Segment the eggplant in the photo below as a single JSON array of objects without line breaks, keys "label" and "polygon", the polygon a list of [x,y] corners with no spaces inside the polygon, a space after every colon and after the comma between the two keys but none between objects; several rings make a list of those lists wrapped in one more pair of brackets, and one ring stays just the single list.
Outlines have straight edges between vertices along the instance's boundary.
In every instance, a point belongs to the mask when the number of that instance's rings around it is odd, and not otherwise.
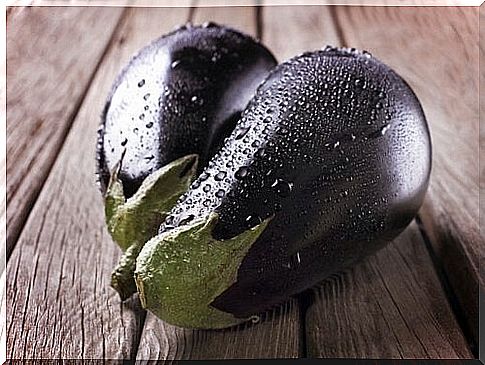
[{"label": "eggplant", "polygon": [[184,26],[160,38],[144,48],[134,56],[115,81],[102,114],[102,122],[98,132],[97,159],[98,182],[105,199],[106,218],[111,235],[125,252],[112,277],[112,284],[124,300],[136,291],[133,275],[135,259],[143,244],[157,233],[158,228],[181,194],[186,191],[191,183],[220,145],[222,140],[232,131],[243,110],[259,85],[277,62],[267,49],[252,38],[234,30],[212,23],[207,23],[201,26]]},{"label": "eggplant", "polygon": [[428,184],[431,167],[431,144],[426,119],[419,101],[409,86],[397,73],[368,53],[353,49],[328,47],[322,50],[300,55],[277,66],[259,88],[223,147],[210,161],[207,167],[179,200],[160,228],[159,234],[148,242],[137,257],[135,279],[143,306],[167,322],[183,327],[202,328],[219,328],[232,326],[287,300],[291,296],[315,285],[330,275],[349,267],[394,239],[412,220],[422,203]]}]

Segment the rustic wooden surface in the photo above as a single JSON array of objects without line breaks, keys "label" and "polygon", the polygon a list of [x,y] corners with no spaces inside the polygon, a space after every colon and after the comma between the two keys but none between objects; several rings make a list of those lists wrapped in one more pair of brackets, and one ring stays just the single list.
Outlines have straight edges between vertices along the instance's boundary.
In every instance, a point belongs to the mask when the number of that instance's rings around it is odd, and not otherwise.
[{"label": "rustic wooden surface", "polygon": [[301,357],[304,353],[302,338],[303,334],[300,321],[301,315],[298,302],[295,298],[291,301],[272,311],[263,314],[258,323],[247,323],[232,328],[220,330],[195,330],[183,329],[168,325],[148,313],[137,356],[137,360],[168,360],[205,359],[280,358],[292,358]]},{"label": "rustic wooden surface", "polygon": [[[9,247],[14,248],[7,266],[7,322],[0,332],[7,337],[7,356],[11,358],[197,359],[269,357],[321,357],[424,358],[428,357],[467,358],[474,356],[467,341],[473,342],[474,296],[481,280],[477,266],[484,257],[483,242],[478,230],[478,60],[477,8],[296,7],[248,7],[211,8],[119,9],[112,8],[12,9],[8,11],[8,60],[14,59],[21,71],[15,73],[10,62],[8,74],[7,154],[9,171],[7,179]],[[365,48],[397,70],[409,82],[420,98],[431,127],[434,145],[433,175],[427,200],[420,215],[431,244],[427,245],[415,223],[387,248],[347,272],[330,278],[312,291],[262,316],[261,322],[218,331],[196,331],[179,329],[144,313],[136,298],[123,305],[109,285],[110,271],[120,254],[104,228],[101,198],[94,184],[94,158],[95,132],[104,100],[115,76],[135,51],[156,37],[190,19],[197,23],[210,20],[230,25],[262,39],[280,61],[302,52],[333,44]],[[44,28],[33,37],[21,29],[26,21],[29,32]],[[65,15],[58,17],[48,16],[50,10]]]},{"label": "rustic wooden surface", "polygon": [[[338,34],[332,15],[331,8],[322,6],[273,6],[263,8],[262,15],[262,21],[264,25],[263,41],[271,50],[279,62],[284,61],[306,51],[319,49],[329,45],[340,45],[340,40]],[[302,29],[302,24],[305,24],[305,29]]]},{"label": "rustic wooden surface", "polygon": [[416,224],[412,223],[404,233],[390,245],[355,268],[326,281],[314,291],[315,299],[306,314],[307,344],[309,357],[398,358],[472,358],[471,354],[444,294]]},{"label": "rustic wooden surface", "polygon": [[7,256],[11,252],[34,202],[38,195],[70,127],[76,113],[122,13],[123,8],[106,8],[102,9],[53,7],[46,8],[18,8],[8,16],[7,57],[7,82],[8,86],[7,105],[7,228]]},{"label": "rustic wooden surface", "polygon": [[[484,123],[485,109],[485,72],[481,71],[479,75],[479,83],[480,93],[479,100],[480,110],[479,115],[481,116],[480,125],[480,150],[482,154],[485,149],[485,127]],[[479,70],[485,70],[485,6],[481,6],[479,13],[479,25],[480,38],[479,45]],[[485,214],[483,214],[485,206],[485,158],[480,158],[480,201],[479,206],[481,214],[480,215],[480,227],[485,227]],[[485,305],[485,290],[482,290],[482,305]],[[483,278],[483,262],[480,266],[482,271],[481,272]]]}]

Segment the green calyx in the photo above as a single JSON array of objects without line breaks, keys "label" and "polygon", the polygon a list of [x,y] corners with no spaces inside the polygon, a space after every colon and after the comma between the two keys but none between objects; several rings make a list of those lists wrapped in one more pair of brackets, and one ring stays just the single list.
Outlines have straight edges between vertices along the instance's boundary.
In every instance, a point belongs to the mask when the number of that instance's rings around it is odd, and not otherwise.
[{"label": "green calyx", "polygon": [[146,178],[136,193],[130,199],[125,199],[122,183],[118,178],[120,163],[115,167],[111,175],[105,198],[105,213],[108,230],[113,238],[122,249],[124,253],[113,273],[111,284],[118,292],[123,300],[127,298],[137,291],[134,279],[134,274],[136,259],[145,242],[156,235],[160,226],[180,196],[187,191],[196,174],[197,164],[197,155],[188,155],[174,161],[155,171]]},{"label": "green calyx", "polygon": [[236,318],[232,314],[221,311],[211,306],[212,301],[233,284],[236,280],[238,270],[249,249],[264,230],[271,218],[231,239],[220,241],[212,238],[212,231],[218,220],[217,213],[211,213],[208,217],[160,234],[146,243],[138,256],[136,263],[135,280],[143,307],[167,322],[181,327],[196,328],[223,328],[238,324],[249,319]]}]

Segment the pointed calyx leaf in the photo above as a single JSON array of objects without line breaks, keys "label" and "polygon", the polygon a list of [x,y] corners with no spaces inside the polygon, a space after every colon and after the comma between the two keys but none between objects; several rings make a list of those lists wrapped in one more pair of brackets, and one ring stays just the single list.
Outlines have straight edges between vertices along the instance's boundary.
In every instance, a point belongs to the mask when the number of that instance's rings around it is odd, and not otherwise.
[{"label": "pointed calyx leaf", "polygon": [[121,160],[115,166],[111,172],[110,178],[105,197],[105,212],[107,223],[112,218],[120,206],[124,204],[126,199],[125,198],[123,190],[123,186],[121,182],[118,178],[119,171],[121,167]]},{"label": "pointed calyx leaf", "polygon": [[136,256],[146,242],[157,234],[159,227],[180,196],[187,191],[196,174],[198,156],[194,155],[188,155],[174,161],[155,171],[146,178],[136,193],[126,201],[124,196],[122,182],[118,179],[119,163],[112,172],[105,199],[105,211],[108,230],[113,238],[125,253],[119,263],[112,276],[112,285],[120,294],[123,299],[134,293],[136,288],[133,279]]},{"label": "pointed calyx leaf", "polygon": [[209,304],[236,281],[237,273],[243,259],[252,245],[263,232],[271,218],[231,239],[220,241],[213,238],[212,231],[217,221],[217,213],[212,213],[205,218],[160,234],[148,241],[138,256],[136,264],[135,278],[142,305],[167,322],[178,326],[192,328],[222,328],[232,326],[247,320],[235,317],[231,314],[218,310]]}]

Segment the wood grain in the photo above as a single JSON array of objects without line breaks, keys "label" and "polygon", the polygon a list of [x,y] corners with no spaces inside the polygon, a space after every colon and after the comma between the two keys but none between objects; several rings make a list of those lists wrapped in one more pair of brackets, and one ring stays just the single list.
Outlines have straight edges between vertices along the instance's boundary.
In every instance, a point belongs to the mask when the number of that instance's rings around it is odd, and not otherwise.
[{"label": "wood grain", "polygon": [[471,354],[442,289],[417,226],[414,222],[405,232],[390,245],[351,270],[333,277],[314,290],[315,300],[306,313],[307,347],[309,356],[338,358],[342,357],[363,358],[472,358]]},{"label": "wood grain", "polygon": [[297,300],[293,299],[287,303],[269,312],[263,314],[259,323],[255,324],[248,323],[224,330],[192,330],[179,328],[165,323],[149,313],[146,320],[137,356],[137,361],[150,360],[182,360],[235,359],[258,358],[294,358],[302,356],[300,350],[303,345],[300,334],[300,308]]},{"label": "wood grain", "polygon": [[480,134],[479,138],[480,138],[480,188],[480,227],[485,227],[485,214],[483,214],[485,207],[485,158],[483,158],[485,151],[485,71],[485,6],[481,6],[479,12],[479,50],[480,54],[479,59],[479,70],[483,70],[479,74],[479,88],[480,122],[479,126]]},{"label": "wood grain", "polygon": [[[180,329],[166,324],[148,312],[136,360],[213,359],[298,357],[302,346],[300,324],[300,308],[297,300],[292,300],[271,312],[264,314],[261,323],[254,325],[248,324],[225,330],[209,331]],[[197,8],[192,19],[194,23],[202,23],[208,21],[212,21],[234,27],[251,35],[256,36],[256,12],[254,7],[229,7],[225,8]]]},{"label": "wood grain", "polygon": [[85,92],[122,13],[122,8],[68,7],[30,7],[16,8],[15,12],[9,15],[7,31],[7,206],[7,257],[15,243],[34,202],[38,195],[69,129]]},{"label": "wood grain", "polygon": [[268,7],[264,7],[262,13],[264,27],[263,36],[263,41],[272,51],[277,59],[282,62],[303,52],[316,50],[329,45],[338,45],[340,41],[329,8],[324,6],[272,6]]},{"label": "wood grain", "polygon": [[6,341],[7,343],[6,325],[7,312],[6,303],[6,272],[4,269],[0,277],[0,297],[1,295],[0,302],[0,317],[2,324],[0,324],[0,361],[2,364],[6,362]]},{"label": "wood grain", "polygon": [[[480,54],[479,59],[479,90],[480,120],[479,124],[480,134],[480,149],[479,153],[480,159],[480,185],[479,189],[480,193],[480,200],[479,205],[481,234],[483,239],[484,234],[483,230],[485,226],[485,158],[483,158],[485,151],[485,67],[485,6],[481,5],[479,9],[479,50]],[[479,324],[478,322],[479,331],[478,335],[482,340],[479,345],[479,353],[483,362],[483,354],[485,354],[485,341],[483,341],[485,337],[485,315],[482,313],[485,308],[485,290],[482,288],[479,289],[479,310],[481,310],[481,317],[479,314]],[[483,264],[481,261],[480,266],[482,277],[484,268]]]},{"label": "wood grain", "polygon": [[342,31],[345,43],[349,46],[366,49],[392,67],[408,81],[422,103],[431,131],[433,147],[433,168],[430,185],[425,202],[420,214],[434,251],[444,268],[447,276],[468,320],[468,328],[478,342],[478,287],[485,288],[485,281],[479,270],[479,266],[485,264],[485,242],[479,231],[479,140],[478,59],[478,8],[460,7],[450,8],[338,7],[336,11],[337,25]]},{"label": "wood grain", "polygon": [[129,10],[95,77],[60,153],[24,228],[7,267],[7,358],[122,359],[134,359],[144,316],[136,299],[122,305],[117,294],[109,285],[111,271],[117,261],[120,251],[112,241],[105,228],[102,198],[94,182],[96,132],[104,102],[115,76],[137,50],[187,18],[188,9],[137,9]]},{"label": "wood grain", "polygon": [[257,37],[257,17],[256,8],[252,6],[231,6],[229,7],[197,7],[193,13],[192,22],[196,24],[201,24],[210,21],[229,26],[233,28],[244,32],[254,37]]}]

